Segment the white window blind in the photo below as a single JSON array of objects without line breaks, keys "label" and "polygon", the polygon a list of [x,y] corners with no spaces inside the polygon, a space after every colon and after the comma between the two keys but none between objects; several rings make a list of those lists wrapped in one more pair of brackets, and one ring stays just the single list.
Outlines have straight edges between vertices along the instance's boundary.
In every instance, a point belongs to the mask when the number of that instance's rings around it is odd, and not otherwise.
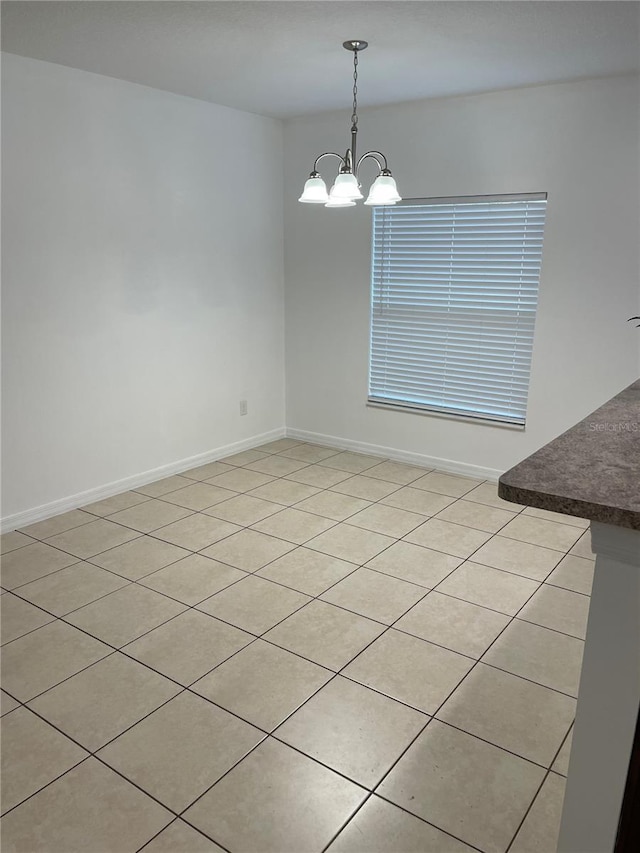
[{"label": "white window blind", "polygon": [[372,305],[369,402],[447,413],[524,425],[525,421],[546,207],[546,194],[417,200],[373,209]]}]

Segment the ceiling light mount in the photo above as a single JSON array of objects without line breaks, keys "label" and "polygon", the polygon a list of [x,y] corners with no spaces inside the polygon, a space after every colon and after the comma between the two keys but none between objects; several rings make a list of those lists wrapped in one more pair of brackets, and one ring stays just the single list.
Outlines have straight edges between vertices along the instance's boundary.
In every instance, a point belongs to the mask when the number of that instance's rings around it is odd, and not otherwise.
[{"label": "ceiling light mount", "polygon": [[[351,146],[343,157],[333,152],[325,152],[317,157],[299,201],[303,203],[323,204],[327,207],[339,207],[354,206],[356,201],[363,198],[358,177],[361,164],[368,159],[372,159],[378,165],[378,176],[372,185],[368,196],[364,204],[369,205],[392,205],[401,200],[384,154],[376,150],[369,151],[357,159],[356,152],[358,125],[357,105],[358,61],[358,53],[368,47],[368,42],[361,40],[350,40],[343,42],[343,47],[353,53],[353,106],[351,120]],[[325,184],[318,170],[318,164],[325,157],[339,158],[340,164],[337,177],[329,193]]]},{"label": "ceiling light mount", "polygon": [[347,50],[354,52],[362,51],[368,47],[368,42],[363,40],[349,40],[344,42],[343,43],[343,47]]}]

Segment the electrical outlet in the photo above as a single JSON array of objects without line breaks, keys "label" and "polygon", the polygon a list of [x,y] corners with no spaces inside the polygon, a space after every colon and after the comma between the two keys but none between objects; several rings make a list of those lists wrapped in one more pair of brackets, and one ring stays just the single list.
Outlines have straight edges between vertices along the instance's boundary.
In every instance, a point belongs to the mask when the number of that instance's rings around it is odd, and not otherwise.
[{"label": "electrical outlet", "polygon": [[245,400],[241,400],[239,404],[240,414],[242,416],[247,415],[248,411],[247,401]]}]

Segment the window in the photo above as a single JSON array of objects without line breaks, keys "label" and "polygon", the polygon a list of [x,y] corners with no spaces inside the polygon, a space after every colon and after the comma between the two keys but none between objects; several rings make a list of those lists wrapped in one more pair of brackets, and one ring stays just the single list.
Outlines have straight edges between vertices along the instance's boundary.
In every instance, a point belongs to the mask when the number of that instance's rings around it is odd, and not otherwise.
[{"label": "window", "polygon": [[547,194],[534,194],[416,200],[373,208],[372,300],[369,399],[371,403],[499,421],[523,426],[525,422]]}]

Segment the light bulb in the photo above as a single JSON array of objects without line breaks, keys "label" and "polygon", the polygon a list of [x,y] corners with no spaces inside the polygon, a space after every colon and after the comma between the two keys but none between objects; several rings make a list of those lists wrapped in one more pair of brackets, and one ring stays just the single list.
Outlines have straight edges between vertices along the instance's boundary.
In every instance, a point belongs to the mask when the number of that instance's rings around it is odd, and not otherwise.
[{"label": "light bulb", "polygon": [[398,193],[395,180],[390,174],[382,174],[376,179],[371,187],[369,194],[365,202],[366,205],[380,205],[393,204],[402,200]]},{"label": "light bulb", "polygon": [[330,198],[334,199],[338,198],[352,200],[364,198],[360,190],[356,176],[352,173],[345,172],[338,175],[330,192]]},{"label": "light bulb", "polygon": [[356,201],[346,198],[332,198],[330,195],[328,200],[325,204],[325,207],[333,208],[344,207],[356,206]]},{"label": "light bulb", "polygon": [[301,196],[297,201],[304,203],[310,203],[323,204],[327,202],[328,196],[326,185],[322,178],[312,174],[306,182]]}]

